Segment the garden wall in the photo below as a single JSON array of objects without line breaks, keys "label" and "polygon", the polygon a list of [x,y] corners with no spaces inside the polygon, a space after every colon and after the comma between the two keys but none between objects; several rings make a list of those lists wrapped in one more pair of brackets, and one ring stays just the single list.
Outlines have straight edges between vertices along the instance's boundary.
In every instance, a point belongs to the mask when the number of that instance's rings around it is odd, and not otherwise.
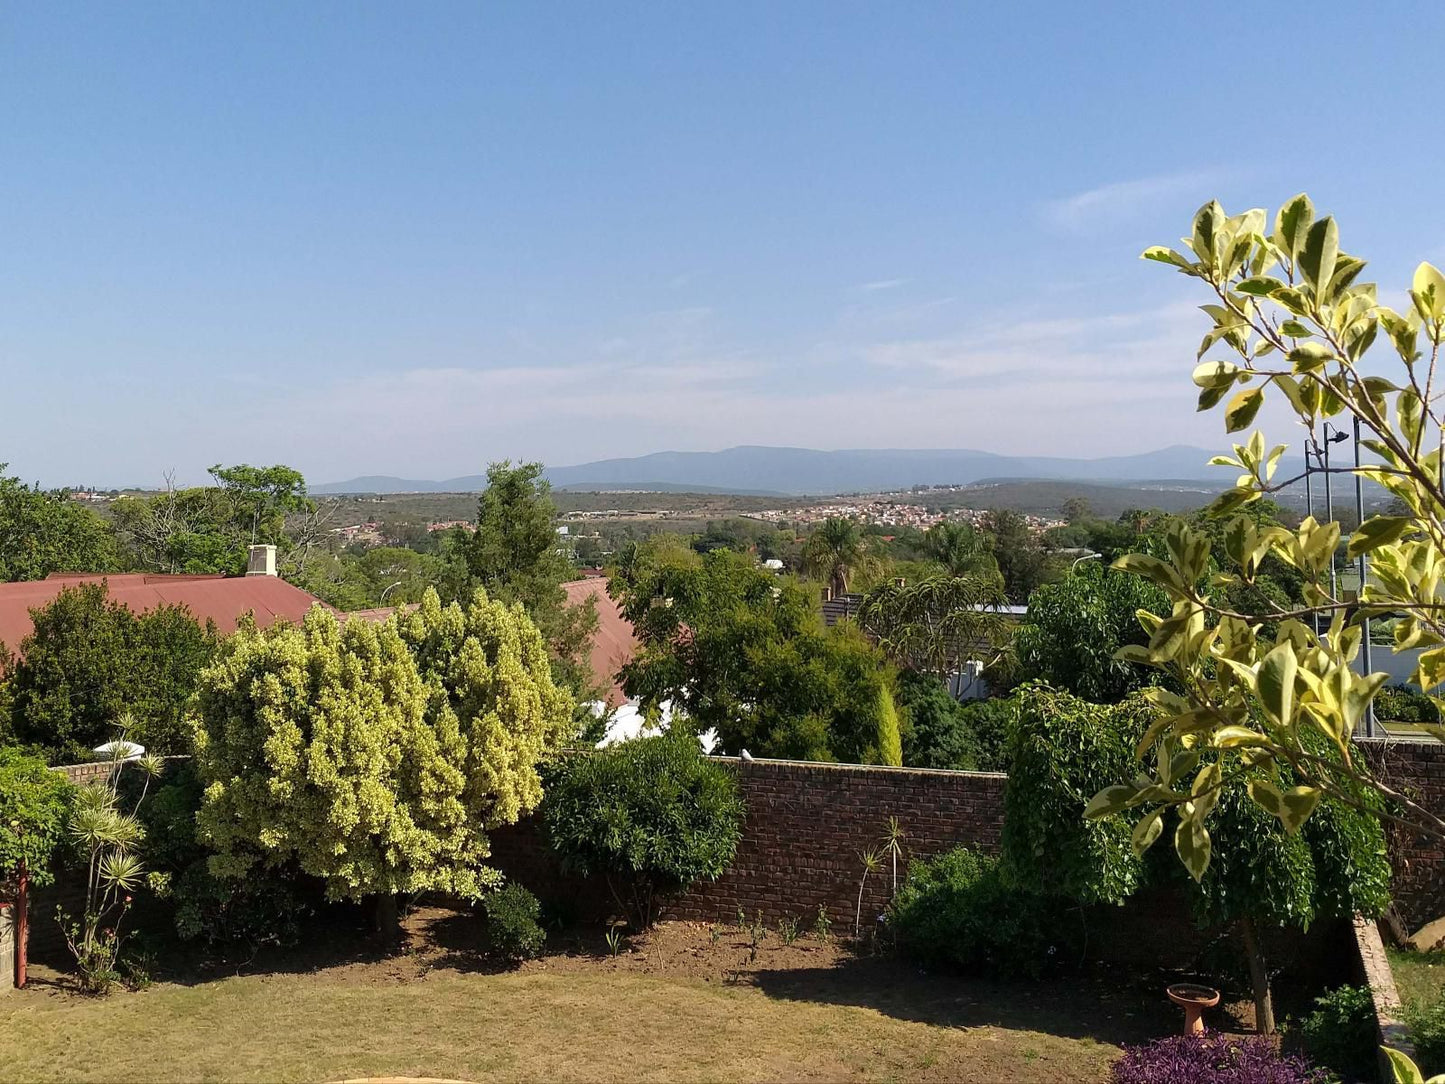
[{"label": "garden wall", "polygon": [[[910,854],[929,856],[964,842],[996,852],[1003,821],[1004,775],[789,761],[717,759],[736,772],[748,817],[733,867],[718,881],[692,889],[669,911],[674,917],[703,921],[735,919],[740,908],[752,917],[760,910],[769,922],[788,915],[809,921],[824,906],[835,923],[853,924],[861,871],[860,854],[881,844],[889,816],[898,817]],[[613,908],[605,883],[582,884],[562,873],[534,818],[493,833],[493,860],[501,869],[545,898],[574,900],[580,917],[593,918]],[[864,915],[877,915],[887,900],[892,871],[871,879],[864,896]]]},{"label": "garden wall", "polygon": [[[1406,923],[1412,930],[1445,913],[1445,842],[1435,837],[1418,835],[1392,825],[1387,831],[1394,875],[1392,889],[1396,905]],[[1361,739],[1356,742],[1380,778],[1437,815],[1445,817],[1445,744],[1433,741]]]},{"label": "garden wall", "polygon": [[[667,917],[704,922],[735,922],[740,909],[751,920],[759,911],[769,924],[790,916],[809,926],[820,908],[826,909],[837,933],[852,932],[857,906],[863,851],[880,845],[888,817],[897,816],[909,857],[929,856],[965,843],[996,854],[1003,824],[1005,775],[804,762],[715,758],[736,772],[748,815],[734,865],[716,882],[697,885],[666,909]],[[1085,930],[1088,956],[1128,966],[1192,968],[1219,950],[1220,933],[1198,928],[1183,893],[1157,888],[1139,893],[1124,905],[1092,907],[1067,938]],[[537,894],[569,921],[600,922],[620,912],[604,881],[567,875],[547,846],[536,818],[492,832],[493,864]],[[1349,924],[1320,922],[1307,933],[1272,930],[1266,939],[1272,962],[1339,981],[1336,971],[1347,956]],[[863,896],[862,921],[873,923],[889,902],[892,869],[870,879]]]},{"label": "garden wall", "polygon": [[[910,855],[926,857],[963,843],[996,853],[1002,828],[1005,775],[785,761],[717,759],[737,774],[748,819],[734,864],[719,881],[694,887],[670,908],[672,917],[707,922],[735,920],[739,909],[774,922],[787,915],[809,923],[823,906],[838,930],[851,929],[858,895],[862,851],[881,845],[888,817],[898,817]],[[1121,908],[1100,908],[1089,918],[1090,944],[1103,957],[1123,961],[1171,959],[1183,966],[1207,947],[1207,937],[1194,927],[1186,905],[1175,893],[1142,894]],[[581,920],[601,919],[616,910],[604,881],[587,883],[563,873],[533,819],[492,832],[494,864],[545,899],[561,902]],[[1445,912],[1445,843],[1392,829],[1390,839],[1398,907],[1412,928]],[[1359,745],[1384,778],[1435,810],[1445,811],[1445,745],[1431,742],[1366,740]],[[60,932],[53,918],[57,901],[75,906],[64,884],[37,894],[32,910],[32,953],[41,957],[60,947]],[[871,879],[862,901],[865,919],[877,915],[886,903],[892,871]],[[104,778],[110,766],[101,763],[62,769],[76,783]]]}]

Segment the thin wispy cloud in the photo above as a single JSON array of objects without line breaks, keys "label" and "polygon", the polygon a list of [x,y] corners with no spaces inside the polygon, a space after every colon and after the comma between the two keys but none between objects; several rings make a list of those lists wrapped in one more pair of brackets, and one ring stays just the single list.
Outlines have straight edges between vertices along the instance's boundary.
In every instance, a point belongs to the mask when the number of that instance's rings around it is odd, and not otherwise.
[{"label": "thin wispy cloud", "polygon": [[884,291],[898,288],[906,284],[909,280],[901,278],[895,278],[866,282],[855,287],[859,292],[870,293]]},{"label": "thin wispy cloud", "polygon": [[1194,305],[1186,302],[1172,302],[1149,309],[1091,316],[1032,319],[982,324],[943,337],[899,339],[874,343],[863,349],[864,360],[910,383],[973,386],[1067,381],[1074,384],[1096,383],[1118,389],[1120,379],[1187,383],[1195,346],[1206,322]]},{"label": "thin wispy cloud", "polygon": [[1202,202],[1224,178],[1224,170],[1211,169],[1114,182],[1045,203],[1043,209],[1044,219],[1054,226],[1074,231],[1080,231],[1114,222],[1143,210],[1151,210],[1180,197],[1198,197]]}]

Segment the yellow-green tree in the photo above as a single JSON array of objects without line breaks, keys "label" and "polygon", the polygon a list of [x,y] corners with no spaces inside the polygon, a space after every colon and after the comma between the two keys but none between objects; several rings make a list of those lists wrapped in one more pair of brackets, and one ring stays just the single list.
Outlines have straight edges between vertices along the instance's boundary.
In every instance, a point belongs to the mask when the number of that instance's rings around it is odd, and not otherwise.
[{"label": "yellow-green tree", "polygon": [[242,878],[255,868],[287,865],[323,880],[329,898],[394,900],[396,894],[433,890],[474,898],[499,882],[499,874],[485,864],[489,854],[488,828],[514,820],[537,805],[542,795],[536,764],[561,745],[570,728],[571,697],[553,684],[543,638],[519,606],[508,607],[478,592],[469,606],[444,606],[430,590],[418,611],[378,624],[338,620],[319,606],[299,626],[241,627],[202,676],[197,701],[197,766],[205,791],[197,823],[200,837],[213,852],[209,868],[219,878]]},{"label": "yellow-green tree", "polygon": [[[1387,675],[1356,673],[1365,617],[1393,616],[1396,648],[1423,648],[1412,680],[1426,690],[1445,682],[1445,483],[1442,479],[1441,347],[1445,340],[1445,275],[1427,262],[1417,268],[1400,312],[1380,302],[1376,285],[1361,280],[1365,261],[1341,250],[1338,226],[1301,195],[1287,202],[1272,220],[1259,208],[1231,217],[1214,201],[1199,210],[1184,252],[1154,247],[1143,254],[1197,280],[1210,301],[1201,307],[1213,324],[1204,337],[1193,376],[1201,411],[1223,404],[1227,431],[1248,430],[1267,396],[1277,397],[1319,442],[1326,422],[1344,420],[1360,427],[1366,460],[1352,472],[1389,492],[1399,511],[1367,518],[1347,540],[1347,557],[1369,556],[1369,576],[1355,600],[1336,590],[1329,572],[1341,540],[1341,525],[1308,518],[1294,531],[1235,514],[1223,532],[1224,568],[1212,557],[1209,537],[1183,523],[1166,533],[1164,556],[1124,555],[1115,564],[1158,583],[1172,605],[1166,616],[1141,615],[1149,642],[1121,649],[1120,657],[1167,670],[1176,688],[1148,690],[1157,717],[1137,749],[1145,771],[1102,790],[1089,805],[1090,817],[1138,809],[1135,846],[1147,849],[1162,833],[1171,810],[1174,847],[1196,880],[1203,877],[1211,858],[1210,819],[1224,792],[1237,789],[1295,833],[1327,797],[1366,813],[1400,821],[1416,832],[1445,838],[1445,819],[1376,775],[1350,739]],[[1259,431],[1214,462],[1238,471],[1237,483],[1212,506],[1215,515],[1230,515],[1296,480],[1275,477],[1286,445],[1269,446]],[[1256,591],[1252,606],[1231,607],[1235,587],[1253,585],[1270,555],[1299,571],[1303,605],[1278,604]]]}]

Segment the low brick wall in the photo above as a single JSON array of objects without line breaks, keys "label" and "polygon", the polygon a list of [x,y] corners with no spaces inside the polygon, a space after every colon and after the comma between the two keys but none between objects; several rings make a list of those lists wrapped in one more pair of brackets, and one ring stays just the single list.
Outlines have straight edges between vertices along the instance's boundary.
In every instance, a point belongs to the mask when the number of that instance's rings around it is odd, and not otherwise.
[{"label": "low brick wall", "polygon": [[[769,922],[789,915],[810,922],[822,906],[834,922],[852,926],[862,870],[861,853],[881,844],[889,817],[897,817],[910,855],[931,855],[965,843],[996,852],[1002,827],[1005,775],[785,761],[717,759],[736,772],[748,816],[734,864],[717,882],[698,885],[669,908],[673,917],[703,921],[732,920],[741,909],[751,917],[760,911]],[[545,898],[570,900],[584,918],[615,910],[605,884],[587,884],[563,874],[534,817],[521,824],[493,832],[493,860],[498,867]],[[867,884],[863,904],[865,919],[879,914],[889,897],[892,875],[891,865]],[[899,865],[900,880],[907,862]]]},{"label": "low brick wall", "polygon": [[[910,856],[931,855],[964,843],[995,853],[1001,837],[1005,775],[785,761],[716,758],[737,774],[748,817],[735,863],[718,882],[696,886],[673,905],[671,916],[698,921],[734,920],[739,910],[774,922],[789,915],[809,924],[822,906],[839,929],[852,927],[862,869],[861,852],[881,845],[888,817],[898,817]],[[1165,957],[1185,962],[1206,944],[1179,900],[1146,893],[1123,908],[1101,909],[1090,920],[1090,938],[1106,958]],[[585,883],[563,873],[535,818],[492,832],[494,864],[542,897],[566,901],[579,919],[590,920],[617,910],[603,881]],[[1398,906],[1412,928],[1445,912],[1445,842],[1392,829],[1388,832]],[[1432,809],[1445,814],[1445,745],[1432,742],[1367,740],[1359,746],[1383,778]],[[76,904],[61,886],[37,893],[32,906],[32,955],[42,959],[62,946],[54,916],[56,903]],[[872,920],[886,904],[892,877],[891,868],[868,883],[863,904],[865,919]],[[102,780],[111,766],[101,763],[61,768],[76,783]]]}]

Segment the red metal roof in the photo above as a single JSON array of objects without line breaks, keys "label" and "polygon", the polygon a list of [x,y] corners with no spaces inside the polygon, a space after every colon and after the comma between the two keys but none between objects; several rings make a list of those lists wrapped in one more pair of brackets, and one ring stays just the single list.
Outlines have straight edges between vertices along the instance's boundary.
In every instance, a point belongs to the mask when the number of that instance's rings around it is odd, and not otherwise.
[{"label": "red metal roof", "polygon": [[298,624],[313,605],[322,604],[315,596],[275,576],[232,577],[133,573],[129,574],[54,574],[46,580],[0,584],[0,640],[14,652],[33,629],[30,610],[48,605],[63,589],[86,583],[107,583],[110,597],[138,614],[162,605],[184,605],[201,624],[211,619],[222,634],[233,632],[241,615],[251,611],[262,628],[284,619]]},{"label": "red metal roof", "polygon": [[564,584],[570,605],[582,602],[589,597],[595,598],[598,617],[598,628],[592,643],[590,658],[591,669],[598,682],[610,687],[607,696],[608,703],[615,706],[625,703],[627,698],[616,678],[618,670],[636,655],[639,644],[632,625],[623,616],[618,605],[607,595],[607,581],[603,578],[589,578]]}]

